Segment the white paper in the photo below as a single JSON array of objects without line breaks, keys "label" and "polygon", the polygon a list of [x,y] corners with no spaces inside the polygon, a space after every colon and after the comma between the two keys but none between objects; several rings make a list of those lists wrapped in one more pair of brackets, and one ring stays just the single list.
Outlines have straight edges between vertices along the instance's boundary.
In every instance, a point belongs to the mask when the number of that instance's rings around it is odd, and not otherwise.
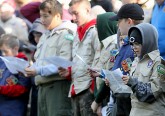
[{"label": "white paper", "polygon": [[57,66],[58,67],[68,68],[69,67],[73,65],[74,65],[74,63],[70,61],[65,59],[58,56],[54,56],[50,57],[42,59],[44,61],[50,64],[53,64]]},{"label": "white paper", "polygon": [[4,62],[6,66],[9,70],[11,73],[16,74],[19,72],[24,73],[25,74],[24,68],[25,70],[26,66],[27,68],[29,64],[28,61],[26,61],[22,59],[14,57],[1,57],[0,55],[0,57]]},{"label": "white paper", "polygon": [[132,91],[130,87],[124,84],[123,80],[122,79],[123,74],[122,73],[120,69],[117,69],[113,71],[105,70],[102,71],[105,73],[106,77],[109,81],[110,82],[110,86],[111,90],[115,93],[132,93]]}]

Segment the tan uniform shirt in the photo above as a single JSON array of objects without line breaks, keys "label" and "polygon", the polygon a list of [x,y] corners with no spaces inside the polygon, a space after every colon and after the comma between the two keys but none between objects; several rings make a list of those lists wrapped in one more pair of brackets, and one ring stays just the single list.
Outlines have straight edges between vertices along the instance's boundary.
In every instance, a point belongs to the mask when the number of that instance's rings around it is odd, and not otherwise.
[{"label": "tan uniform shirt", "polygon": [[144,56],[142,60],[140,62],[136,57],[132,65],[131,70],[131,74],[133,78],[137,78],[138,80],[139,81],[145,83],[150,83],[151,85],[151,89],[153,94],[156,99],[157,100],[150,104],[149,103],[143,102],[138,101],[138,100],[135,93],[131,95],[131,103],[132,107],[131,111],[130,116],[165,116],[165,95],[160,91],[160,87],[159,80],[157,76],[157,70],[156,72],[157,66],[160,62],[160,57],[159,52],[160,51],[156,50],[152,52],[151,52]]},{"label": "tan uniform shirt", "polygon": [[[114,60],[115,58],[114,54],[112,54],[110,53],[117,50],[117,36],[116,34],[111,36],[110,36],[105,39],[101,42],[103,44],[100,44],[100,50],[98,51],[97,52],[95,56],[94,61],[92,67],[97,69],[99,70],[103,69],[107,69],[108,70],[112,68],[114,64]],[[101,82],[102,84],[102,79],[98,77],[96,77],[96,81],[97,89],[99,89]]]},{"label": "tan uniform shirt", "polygon": [[[76,36],[73,43],[73,49],[72,53],[73,61],[74,62],[77,64],[72,67],[72,83],[71,88],[74,83],[74,85],[75,93],[77,94],[89,88],[91,84],[92,79],[89,74],[87,69],[88,67],[75,55],[78,54],[83,59],[88,66],[92,66],[92,65],[96,51],[98,48],[100,42],[99,41],[97,31],[95,26],[91,26],[86,32],[82,41],[80,41],[78,35],[76,35]],[[71,97],[71,90],[70,88],[69,97]]]},{"label": "tan uniform shirt", "polygon": [[[37,45],[37,50],[35,54],[36,65],[41,66],[47,65],[47,63],[41,60],[37,60],[39,59],[42,59],[48,57],[55,56],[59,56],[64,58],[68,60],[71,60],[71,57],[72,41],[66,39],[65,37],[67,34],[71,34],[65,29],[61,29],[63,30],[58,30],[50,33],[46,33],[42,35],[38,44]],[[42,84],[57,80],[62,80],[66,79],[61,77],[57,74],[55,75],[50,76],[46,77],[43,77],[39,75],[35,77],[35,81],[36,85]]]}]

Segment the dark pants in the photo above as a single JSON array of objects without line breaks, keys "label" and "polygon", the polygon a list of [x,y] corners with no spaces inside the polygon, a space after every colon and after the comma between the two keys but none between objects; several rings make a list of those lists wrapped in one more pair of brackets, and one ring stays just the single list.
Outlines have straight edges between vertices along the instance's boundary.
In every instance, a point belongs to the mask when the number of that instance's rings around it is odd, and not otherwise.
[{"label": "dark pants", "polygon": [[37,105],[38,91],[38,87],[34,85],[32,87],[31,100],[31,105],[30,112],[30,116],[37,116]]},{"label": "dark pants", "polygon": [[70,86],[70,82],[66,80],[62,80],[60,81],[56,81],[48,84],[44,84],[39,86],[38,97],[38,116],[72,116],[71,101],[71,100],[72,99],[68,98],[68,94]]},{"label": "dark pants", "polygon": [[117,97],[117,116],[129,116],[131,108],[131,99],[130,98],[126,98],[118,99]]},{"label": "dark pants", "polygon": [[94,100],[94,97],[89,90],[86,90],[73,97],[72,98],[72,104],[74,115],[75,116],[97,116],[95,113],[94,114],[91,108],[91,105]]}]

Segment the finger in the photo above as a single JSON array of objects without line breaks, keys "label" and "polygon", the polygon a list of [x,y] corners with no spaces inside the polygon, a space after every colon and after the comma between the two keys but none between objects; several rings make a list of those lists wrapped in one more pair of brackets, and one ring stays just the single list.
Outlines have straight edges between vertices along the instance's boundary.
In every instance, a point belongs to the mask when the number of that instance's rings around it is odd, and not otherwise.
[{"label": "finger", "polygon": [[58,70],[65,70],[65,68],[61,67],[59,67]]}]

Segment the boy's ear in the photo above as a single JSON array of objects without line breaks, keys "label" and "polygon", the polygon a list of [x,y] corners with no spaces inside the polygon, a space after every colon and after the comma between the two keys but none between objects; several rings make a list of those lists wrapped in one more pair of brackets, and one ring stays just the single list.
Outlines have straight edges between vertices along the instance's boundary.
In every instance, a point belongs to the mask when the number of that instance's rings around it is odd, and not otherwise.
[{"label": "boy's ear", "polygon": [[16,46],[14,47],[14,51],[18,52],[19,48],[20,47]]},{"label": "boy's ear", "polygon": [[131,18],[128,18],[128,23],[129,25],[133,25],[134,22],[133,21]]},{"label": "boy's ear", "polygon": [[60,13],[58,13],[57,12],[56,17],[61,19],[62,15],[61,17]]}]

